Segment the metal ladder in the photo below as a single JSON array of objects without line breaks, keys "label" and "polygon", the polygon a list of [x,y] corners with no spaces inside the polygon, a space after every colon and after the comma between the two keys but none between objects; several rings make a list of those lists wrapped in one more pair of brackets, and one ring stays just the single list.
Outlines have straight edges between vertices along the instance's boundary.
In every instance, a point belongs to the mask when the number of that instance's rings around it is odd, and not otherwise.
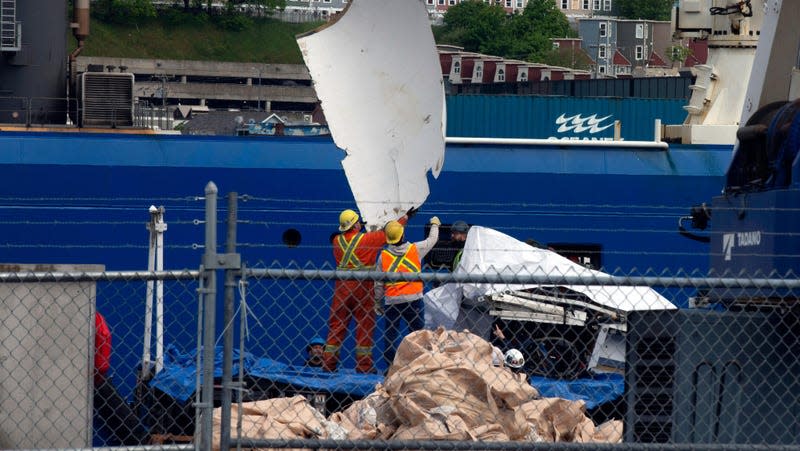
[{"label": "metal ladder", "polygon": [[0,52],[15,52],[20,50],[21,34],[21,26],[16,20],[16,0],[0,0]]}]

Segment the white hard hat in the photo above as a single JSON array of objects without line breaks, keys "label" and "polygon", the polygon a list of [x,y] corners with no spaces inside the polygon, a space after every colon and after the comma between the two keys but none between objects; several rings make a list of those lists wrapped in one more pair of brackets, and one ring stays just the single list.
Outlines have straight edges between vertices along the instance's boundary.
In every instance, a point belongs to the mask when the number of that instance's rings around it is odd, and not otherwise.
[{"label": "white hard hat", "polygon": [[505,354],[505,365],[511,368],[515,369],[519,369],[523,367],[524,363],[524,358],[521,352],[517,349],[509,349]]},{"label": "white hard hat", "polygon": [[500,366],[501,362],[504,360],[504,356],[502,351],[497,347],[496,346],[492,346],[492,364],[495,366]]}]

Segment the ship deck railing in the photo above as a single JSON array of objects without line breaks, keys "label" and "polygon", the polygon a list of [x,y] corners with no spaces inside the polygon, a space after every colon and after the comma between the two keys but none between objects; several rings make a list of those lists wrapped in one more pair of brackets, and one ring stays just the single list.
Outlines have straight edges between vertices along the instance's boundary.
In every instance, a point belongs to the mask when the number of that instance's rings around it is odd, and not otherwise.
[{"label": "ship deck railing", "polygon": [[[0,96],[0,128],[10,129],[21,128],[59,128],[70,129],[80,127],[77,117],[81,116],[80,105],[77,98],[55,97],[40,97]],[[175,122],[169,112],[169,107],[153,104],[147,101],[138,101],[133,106],[133,117],[131,117],[131,108],[120,109],[119,114],[109,114],[111,119],[102,124],[90,124],[94,127],[103,128],[126,128],[171,130]],[[118,121],[113,118],[120,117]]]}]

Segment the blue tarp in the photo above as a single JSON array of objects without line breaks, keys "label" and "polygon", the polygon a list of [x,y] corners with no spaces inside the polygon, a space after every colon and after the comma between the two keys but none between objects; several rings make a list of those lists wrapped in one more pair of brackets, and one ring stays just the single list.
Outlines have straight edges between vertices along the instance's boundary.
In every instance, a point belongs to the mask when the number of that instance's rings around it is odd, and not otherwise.
[{"label": "blue tarp", "polygon": [[[164,367],[150,382],[151,387],[157,388],[175,399],[185,403],[195,391],[196,379],[196,352],[192,351],[186,354],[182,354],[172,345],[167,345],[164,354]],[[218,346],[215,350],[214,378],[222,378],[222,348]],[[233,362],[233,374],[238,374],[240,357],[238,351],[234,349]],[[245,353],[244,358],[244,365],[246,369],[253,364],[254,359],[252,355]]]},{"label": "blue tarp", "polygon": [[259,358],[248,371],[249,375],[270,380],[276,382],[290,384],[296,387],[310,390],[349,394],[360,398],[374,392],[376,384],[383,382],[383,377],[375,374],[361,374],[352,369],[340,369],[333,373],[325,371],[320,368],[312,367],[287,365],[267,358]]},{"label": "blue tarp", "polygon": [[[267,358],[257,358],[245,352],[244,359],[244,373],[249,376],[292,385],[300,389],[348,394],[361,398],[373,392],[377,383],[384,381],[381,375],[355,373],[353,369],[341,369],[333,373],[326,372],[319,368],[290,365]],[[624,381],[623,376],[611,373],[599,373],[590,378],[568,381],[532,376],[530,381],[543,397],[556,397],[572,400],[584,400],[589,409],[622,396],[624,389]],[[184,355],[179,354],[174,347],[168,347],[165,353],[164,369],[151,380],[151,387],[156,388],[180,402],[187,402],[195,391],[196,377],[196,354],[192,352]],[[215,377],[222,377],[222,348],[218,346],[215,350]],[[239,353],[234,351],[234,363],[233,374],[237,375],[239,371]]]},{"label": "blue tarp", "polygon": [[[363,397],[374,391],[376,384],[383,381],[383,377],[375,374],[360,374],[351,369],[341,369],[333,374],[317,368],[290,365],[266,358],[257,358],[246,352],[244,358],[244,375],[293,385],[297,388],[347,394]],[[186,402],[195,393],[196,377],[196,353],[181,354],[173,347],[168,347],[165,353],[164,367],[150,382],[151,387],[156,388],[180,402]],[[222,347],[215,347],[214,377],[222,378]],[[239,375],[239,353],[234,349],[233,363],[233,375]]]},{"label": "blue tarp", "polygon": [[585,400],[587,409],[592,409],[606,402],[612,401],[622,396],[624,391],[624,376],[613,373],[598,373],[589,378],[583,378],[571,381],[559,380],[536,376],[532,376],[530,381],[543,397],[553,397],[571,400]]}]

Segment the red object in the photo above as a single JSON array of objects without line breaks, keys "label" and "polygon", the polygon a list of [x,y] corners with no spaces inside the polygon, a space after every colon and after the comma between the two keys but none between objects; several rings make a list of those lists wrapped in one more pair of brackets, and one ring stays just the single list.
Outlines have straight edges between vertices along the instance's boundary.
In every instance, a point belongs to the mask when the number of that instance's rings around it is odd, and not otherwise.
[{"label": "red object", "polygon": [[96,384],[99,376],[105,376],[110,367],[110,363],[112,344],[112,339],[110,331],[104,318],[100,313],[95,313],[95,353],[94,357],[95,379]]},{"label": "red object", "polygon": [[[323,356],[323,368],[328,371],[334,371],[338,365],[341,344],[344,340],[349,322],[353,318],[356,323],[356,371],[363,373],[373,371],[373,360],[372,356],[373,336],[376,320],[375,313],[374,281],[336,280],[329,320],[329,329]],[[378,254],[385,244],[385,232],[379,231],[364,233],[353,253],[362,264],[374,265]],[[338,244],[338,236],[333,240],[333,254],[338,268],[341,264],[345,252]],[[358,238],[354,236],[359,232],[351,230],[343,234],[348,243]],[[397,221],[404,225],[408,220],[404,217]]]},{"label": "red object", "polygon": [[374,289],[372,281],[336,281],[330,315],[328,336],[323,355],[323,368],[329,371],[334,371],[338,365],[340,348],[347,332],[347,327],[352,317],[356,323],[355,333],[356,337],[356,370],[360,372],[370,372],[373,367],[372,351],[374,330],[376,321],[374,309]]}]

